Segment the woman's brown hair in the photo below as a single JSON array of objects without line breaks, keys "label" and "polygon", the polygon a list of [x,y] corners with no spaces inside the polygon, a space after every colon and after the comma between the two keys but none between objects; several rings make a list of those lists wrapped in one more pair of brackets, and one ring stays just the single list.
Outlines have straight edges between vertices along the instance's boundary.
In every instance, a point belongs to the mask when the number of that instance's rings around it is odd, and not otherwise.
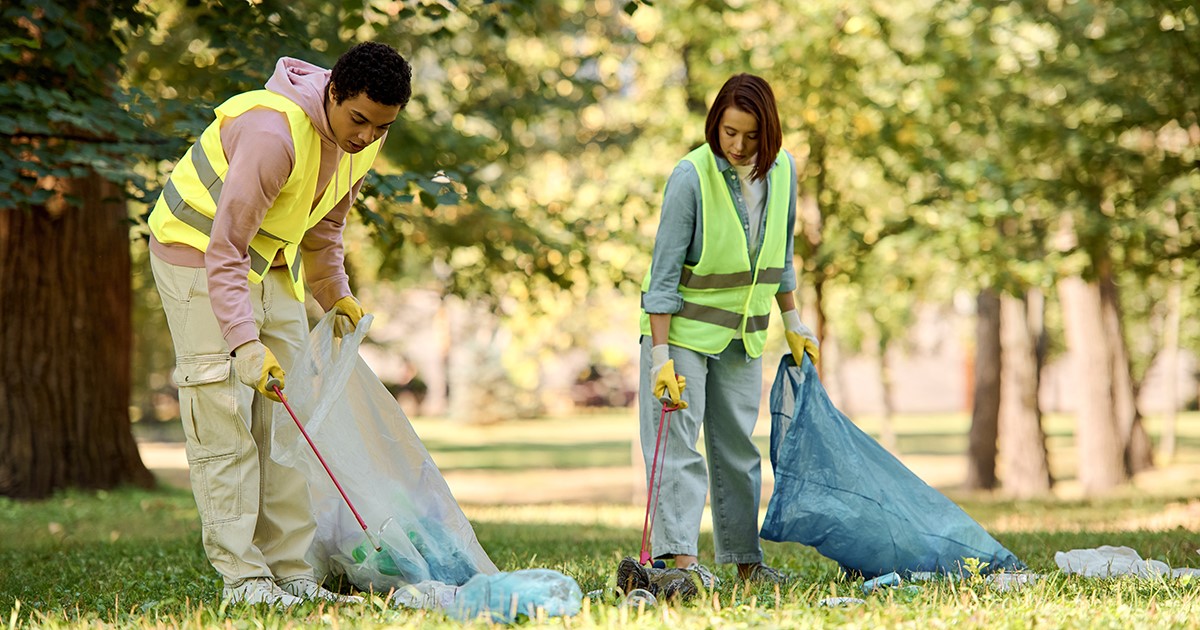
[{"label": "woman's brown hair", "polygon": [[720,121],[726,109],[735,107],[754,116],[759,124],[759,146],[754,168],[751,173],[751,179],[765,179],[767,172],[771,167],[782,146],[782,133],[774,94],[766,80],[754,75],[743,73],[732,76],[722,87],[708,113],[705,125],[706,140],[715,155],[725,157],[720,148],[719,133]]}]

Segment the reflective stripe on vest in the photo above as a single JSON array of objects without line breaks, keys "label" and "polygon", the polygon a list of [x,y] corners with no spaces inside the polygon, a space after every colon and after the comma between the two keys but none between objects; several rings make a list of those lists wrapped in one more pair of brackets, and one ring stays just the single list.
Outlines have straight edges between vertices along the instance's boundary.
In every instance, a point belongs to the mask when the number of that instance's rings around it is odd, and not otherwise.
[{"label": "reflective stripe on vest", "polygon": [[[668,340],[671,344],[709,354],[718,354],[740,332],[747,353],[752,357],[760,357],[765,344],[772,300],[782,279],[787,238],[791,238],[787,219],[793,176],[790,159],[781,151],[768,175],[765,231],[757,259],[751,266],[745,230],[724,178],[718,169],[710,148],[705,144],[690,153],[685,159],[693,163],[700,178],[703,243],[701,258],[694,266],[684,266],[678,288],[684,304],[672,317]],[[643,306],[641,321],[642,334],[650,335],[649,318]],[[650,287],[650,272],[643,279],[643,293]]]},{"label": "reflective stripe on vest", "polygon": [[[304,299],[302,264],[299,246],[305,232],[320,221],[370,168],[381,145],[378,140],[356,155],[343,155],[329,184],[315,205],[316,183],[320,162],[321,138],[301,107],[285,97],[265,90],[237,94],[217,108],[217,117],[180,161],[166,184],[150,215],[149,224],[156,239],[163,243],[183,243],[204,252],[207,248],[228,165],[220,138],[222,122],[256,107],[273,109],[286,115],[293,143],[295,158],[292,171],[250,242],[248,253],[250,260],[249,281],[261,282],[281,249],[292,283],[293,294],[299,301]],[[344,189],[338,186],[339,182],[347,183]]]},{"label": "reflective stripe on vest", "polygon": [[[180,221],[207,236],[211,235],[213,220],[187,203],[177,189],[173,179],[169,178],[162,192],[162,198],[170,212]],[[222,178],[215,172],[198,139],[185,155],[185,160],[189,156],[201,182],[208,191],[214,207],[218,204],[223,182]],[[251,270],[259,276],[265,275],[271,263],[251,247],[248,251],[251,261]],[[258,234],[283,243],[282,239],[260,228]]]}]

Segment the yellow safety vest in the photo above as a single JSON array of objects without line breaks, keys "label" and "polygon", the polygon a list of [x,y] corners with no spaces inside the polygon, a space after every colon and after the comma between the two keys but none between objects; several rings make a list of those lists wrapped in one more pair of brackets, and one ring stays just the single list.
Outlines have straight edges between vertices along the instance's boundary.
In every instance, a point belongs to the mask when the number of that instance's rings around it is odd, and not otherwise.
[{"label": "yellow safety vest", "polygon": [[216,109],[216,120],[208,126],[175,167],[149,217],[149,227],[160,243],[183,243],[201,251],[206,251],[224,179],[229,167],[219,132],[224,120],[238,116],[255,107],[266,107],[286,114],[296,155],[293,169],[249,245],[250,267],[249,280],[260,284],[281,248],[293,281],[293,293],[298,300],[304,301],[303,275],[299,245],[305,233],[323,219],[352,186],[342,191],[334,182],[357,182],[370,169],[382,143],[376,141],[354,156],[347,154],[342,157],[333,178],[314,208],[321,149],[321,137],[302,108],[290,99],[268,90],[256,90],[232,97]]},{"label": "yellow safety vest", "polygon": [[[694,165],[700,180],[703,244],[700,260],[694,266],[684,265],[678,288],[684,305],[671,319],[668,340],[670,344],[709,354],[721,353],[739,331],[748,355],[755,358],[761,356],[765,344],[772,301],[779,288],[783,273],[787,239],[791,238],[788,216],[793,170],[786,154],[781,150],[769,172],[765,228],[757,259],[751,264],[746,234],[727,185],[717,166],[714,154],[706,142],[683,158]],[[643,307],[640,320],[641,334],[651,335],[649,317]],[[651,278],[649,270],[642,283],[642,293],[648,291]]]}]

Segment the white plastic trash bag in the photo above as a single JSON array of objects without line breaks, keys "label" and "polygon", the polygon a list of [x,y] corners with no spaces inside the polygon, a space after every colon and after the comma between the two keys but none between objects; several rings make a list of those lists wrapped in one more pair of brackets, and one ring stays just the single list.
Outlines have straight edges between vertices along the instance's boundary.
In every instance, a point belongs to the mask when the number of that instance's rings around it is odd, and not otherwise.
[{"label": "white plastic trash bag", "polygon": [[1085,577],[1095,577],[1106,578],[1129,575],[1150,578],[1163,577],[1200,576],[1200,569],[1188,568],[1172,568],[1164,562],[1151,559],[1144,559],[1132,548],[1121,546],[1106,546],[1090,549],[1076,549],[1055,552],[1055,562],[1064,573],[1081,575]]},{"label": "white plastic trash bag", "polygon": [[329,467],[384,550],[377,553],[319,461],[285,409],[276,404],[273,420],[272,457],[279,463],[299,469],[307,477],[317,528],[308,557],[319,580],[329,575],[344,575],[359,589],[385,593],[399,586],[431,581],[462,586],[477,574],[494,574],[499,571],[480,546],[472,528],[400,406],[357,353],[373,318],[364,316],[356,331],[337,340],[334,336],[334,313],[328,313],[311,332],[306,348],[288,372],[284,394]]}]

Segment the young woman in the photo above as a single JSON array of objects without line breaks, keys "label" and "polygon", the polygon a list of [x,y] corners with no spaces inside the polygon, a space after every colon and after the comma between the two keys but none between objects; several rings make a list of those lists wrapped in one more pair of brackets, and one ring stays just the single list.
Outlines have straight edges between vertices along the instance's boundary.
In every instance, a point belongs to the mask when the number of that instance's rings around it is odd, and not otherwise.
[{"label": "young woman", "polygon": [[[651,266],[642,286],[640,427],[647,473],[651,470],[662,404],[676,406],[658,463],[663,469],[657,520],[652,542],[654,557],[673,559],[676,567],[696,570],[708,587],[715,585],[710,572],[697,562],[699,529],[707,491],[710,487],[716,563],[736,563],[740,579],[781,582],[787,577],[764,564],[758,533],[758,512],[761,490],[761,457],[751,438],[761,399],[761,356],[766,340],[772,300],[779,305],[790,350],[799,358],[806,351],[815,362],[819,353],[816,337],[798,318],[793,293],[797,283],[792,263],[797,191],[795,160],[781,148],[782,134],[773,91],[763,78],[741,73],[726,81],[706,117],[705,142],[677,164],[667,183]],[[707,461],[695,448],[704,427]]]}]

